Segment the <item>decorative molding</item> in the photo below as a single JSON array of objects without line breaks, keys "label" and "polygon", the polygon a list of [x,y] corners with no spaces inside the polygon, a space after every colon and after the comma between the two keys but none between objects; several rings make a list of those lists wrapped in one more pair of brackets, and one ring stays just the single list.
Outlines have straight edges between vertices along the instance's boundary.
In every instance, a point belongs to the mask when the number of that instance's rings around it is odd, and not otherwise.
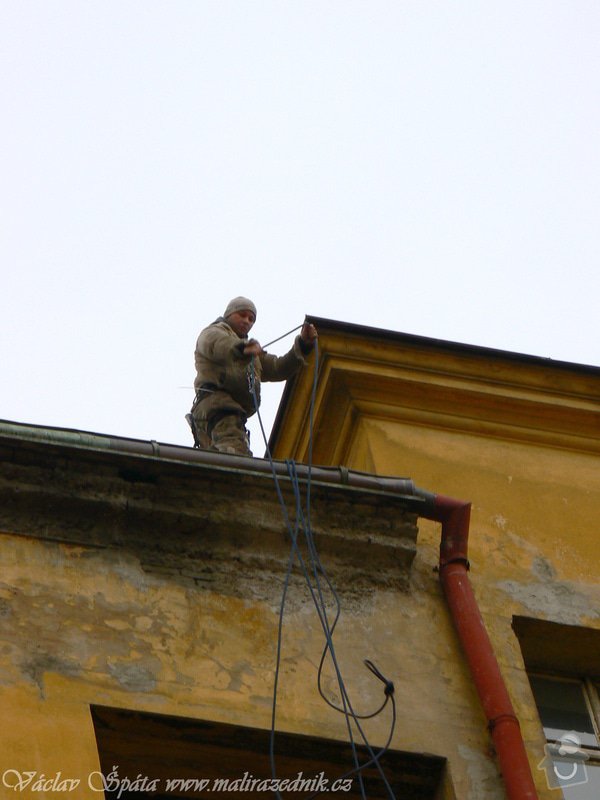
[{"label": "decorative molding", "polygon": [[[464,433],[600,455],[600,372],[580,373],[533,360],[521,362],[495,354],[463,353],[419,345],[412,348],[354,338],[351,343],[345,338],[329,334],[321,338],[321,363],[314,419],[313,455],[317,464],[343,464],[362,420],[376,418],[435,429]],[[286,398],[275,453],[279,457],[292,455],[299,460],[305,459],[308,451],[308,412],[311,378],[307,369],[292,386]]]}]

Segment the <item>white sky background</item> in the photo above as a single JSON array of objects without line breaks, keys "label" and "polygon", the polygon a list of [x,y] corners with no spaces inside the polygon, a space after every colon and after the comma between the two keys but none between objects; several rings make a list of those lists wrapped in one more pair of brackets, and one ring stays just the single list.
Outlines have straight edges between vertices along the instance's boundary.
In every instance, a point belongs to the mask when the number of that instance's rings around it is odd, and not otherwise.
[{"label": "white sky background", "polygon": [[[260,310],[254,336],[265,343],[301,322],[305,313],[349,322],[600,366],[598,319],[600,291],[600,4],[595,0],[506,0],[305,1],[1,0],[0,5],[0,258],[2,266],[0,370],[0,418],[190,445],[192,440],[184,419],[192,394],[193,352],[196,336],[238,293],[252,297]],[[270,430],[282,386],[264,386],[263,419]],[[253,451],[264,452],[253,424]],[[283,353],[292,339],[274,345],[272,352]]]}]

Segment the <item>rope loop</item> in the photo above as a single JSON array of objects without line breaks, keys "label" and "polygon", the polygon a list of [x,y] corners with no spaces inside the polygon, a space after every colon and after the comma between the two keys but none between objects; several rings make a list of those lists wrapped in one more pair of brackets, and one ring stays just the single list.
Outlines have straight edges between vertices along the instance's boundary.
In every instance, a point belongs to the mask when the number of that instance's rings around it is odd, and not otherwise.
[{"label": "rope loop", "polygon": [[364,662],[367,667],[378,679],[384,683],[384,692],[386,696],[390,696],[394,693],[395,689],[393,682],[387,679],[371,661],[365,658]]}]

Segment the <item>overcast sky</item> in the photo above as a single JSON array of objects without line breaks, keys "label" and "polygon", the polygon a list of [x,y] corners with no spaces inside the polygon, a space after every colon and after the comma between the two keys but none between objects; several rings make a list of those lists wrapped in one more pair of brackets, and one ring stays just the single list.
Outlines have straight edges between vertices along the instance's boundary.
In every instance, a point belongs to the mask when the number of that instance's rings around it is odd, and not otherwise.
[{"label": "overcast sky", "polygon": [[[305,313],[359,324],[600,366],[598,327],[600,288],[600,3],[596,0],[458,0],[332,1],[240,0],[0,0],[0,256],[3,269],[0,418],[191,445],[184,417],[192,401],[193,349],[199,330],[221,313],[231,296],[252,296],[260,310],[254,334],[265,343],[301,322]],[[264,424],[270,429],[281,386],[264,386]],[[274,345],[272,352],[284,352],[292,339]]]}]

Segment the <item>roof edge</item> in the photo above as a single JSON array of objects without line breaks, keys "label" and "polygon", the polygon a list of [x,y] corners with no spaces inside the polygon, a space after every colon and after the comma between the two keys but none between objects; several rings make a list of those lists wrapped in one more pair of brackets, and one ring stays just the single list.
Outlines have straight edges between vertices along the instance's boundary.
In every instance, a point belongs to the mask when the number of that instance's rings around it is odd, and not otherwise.
[{"label": "roof edge", "polygon": [[[88,452],[132,456],[151,461],[168,464],[184,464],[233,473],[266,477],[276,476],[278,480],[291,481],[287,462],[214,452],[184,446],[161,443],[154,440],[141,440],[64,428],[35,425],[0,419],[0,445],[9,446],[28,445]],[[327,485],[372,494],[393,496],[404,501],[410,509],[418,513],[425,513],[433,501],[433,495],[416,488],[411,479],[393,476],[381,476],[340,467],[329,467],[295,464],[295,473],[302,483],[310,482],[314,485]]]},{"label": "roof edge", "polygon": [[539,356],[483,346],[463,343],[369,326],[310,315],[306,315],[306,320],[316,326],[320,330],[381,339],[394,342],[399,342],[472,355],[491,356],[524,363],[531,365],[547,366],[600,376],[600,366],[590,365],[553,359],[549,357]]}]

